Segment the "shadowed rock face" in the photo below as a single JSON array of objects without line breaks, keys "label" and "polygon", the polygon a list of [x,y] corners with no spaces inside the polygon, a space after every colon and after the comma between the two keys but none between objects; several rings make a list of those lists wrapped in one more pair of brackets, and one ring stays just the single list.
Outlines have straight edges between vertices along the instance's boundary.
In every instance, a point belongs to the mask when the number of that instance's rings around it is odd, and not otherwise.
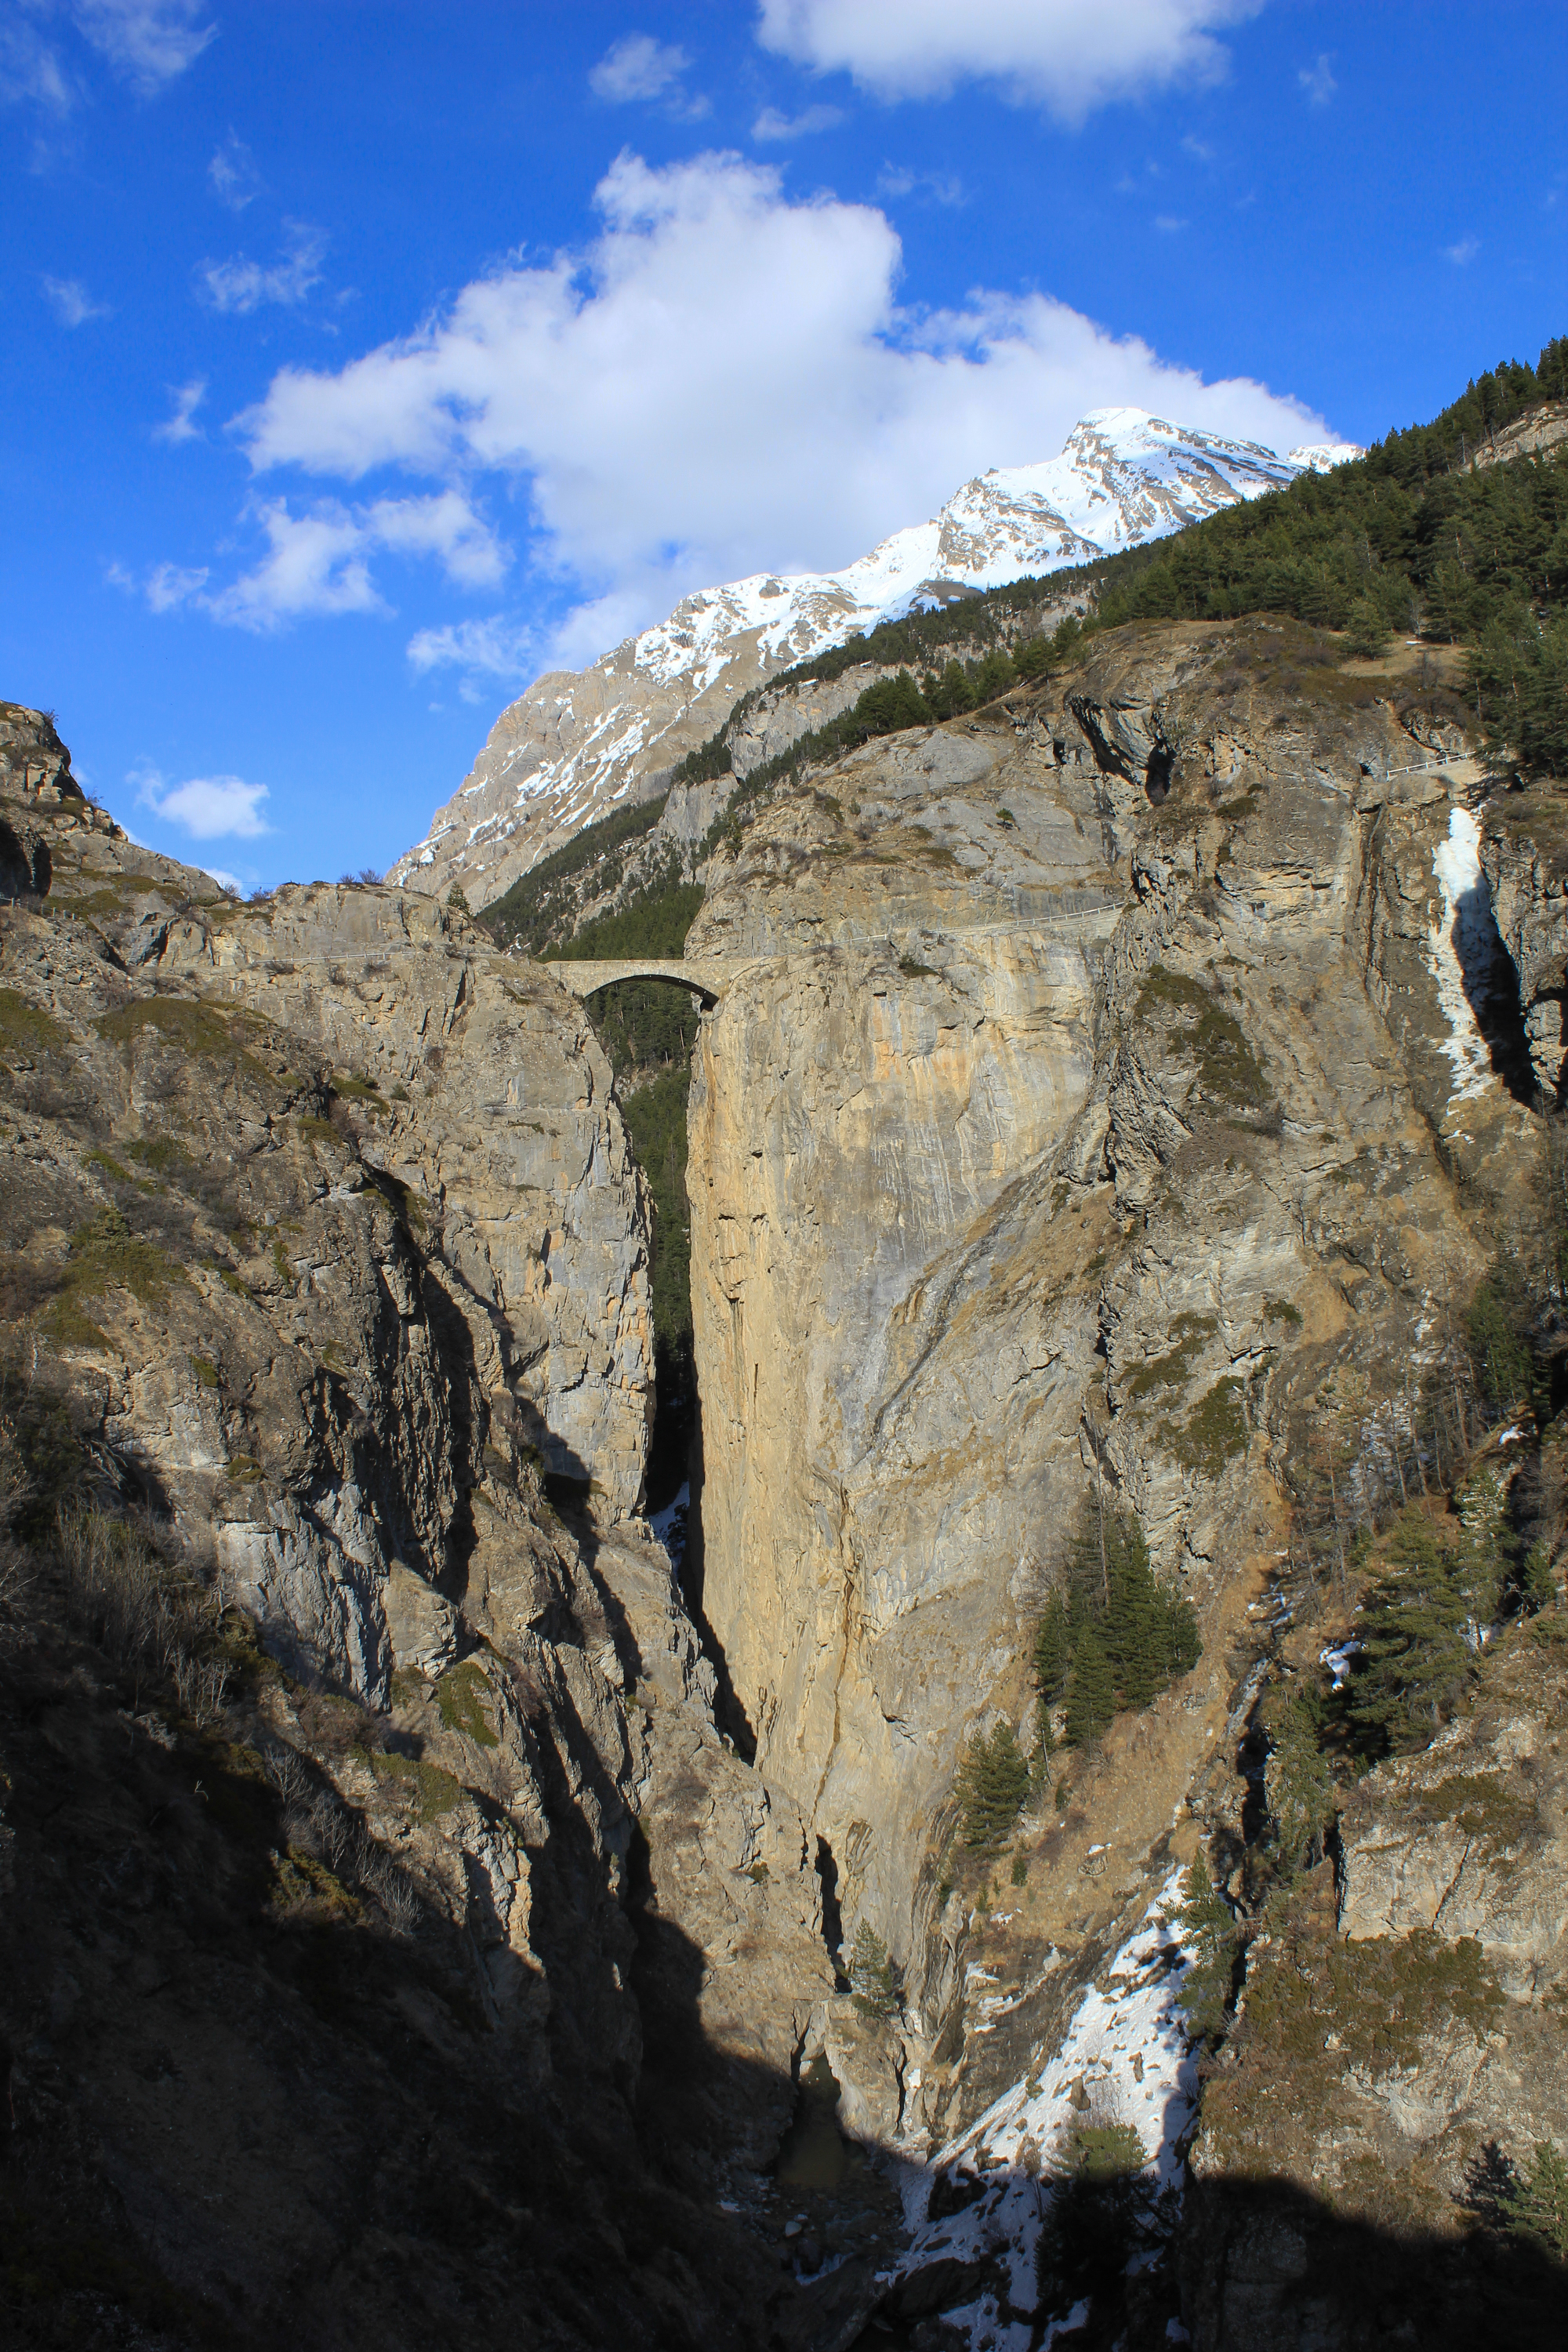
[{"label": "shadowed rock face", "polygon": [[[1139,1506],[1157,1555],[1213,1629],[1279,1540],[1278,1471],[1302,1411],[1331,1366],[1396,1390],[1432,1304],[1480,1266],[1454,1178],[1496,1197],[1523,1179],[1536,1147],[1529,1117],[1496,1075],[1457,970],[1438,867],[1463,792],[1373,690],[1318,666],[1296,632],[1264,625],[1121,632],[1047,696],[1018,695],[974,719],[871,745],[764,811],[737,853],[718,857],[688,953],[755,959],[704,1027],[694,1074],[689,1180],[704,1454],[704,1603],[767,1774],[790,1790],[835,1854],[847,1932],[864,1913],[923,1977],[930,2025],[951,1987],[952,1950],[933,1927],[942,1813],[963,1731],[995,1707],[1026,1713],[1020,1658],[1047,1570],[1093,1467]],[[1173,1731],[1172,1780],[1184,1786],[1214,1730],[1201,1706]],[[1213,1639],[1194,1696],[1219,1696],[1224,1645]]]},{"label": "shadowed rock face", "polygon": [[[651,1400],[646,1198],[582,1007],[428,899],[374,890],[293,889],[240,907],[204,876],[138,848],[57,775],[55,797],[0,798],[0,817],[47,856],[50,884],[0,910],[1,1511],[32,1511],[20,1556],[0,1532],[0,2056],[15,2069],[19,2159],[0,2182],[8,2243],[27,2243],[42,2308],[57,2316],[88,2278],[99,2317],[139,2306],[234,2344],[396,2345],[460,2305],[469,2341],[515,2346],[542,2310],[562,2345],[749,2345],[761,2324],[755,2245],[715,2202],[732,2174],[767,2163],[791,2116],[795,2053],[835,2002],[816,1874],[798,1808],[738,1759],[713,1724],[713,1682],[664,1551],[638,1517]],[[71,1601],[54,1495],[113,1514],[112,1557],[150,1527],[175,1590],[233,1602],[228,1692],[195,1720],[159,1662],[111,1643],[102,1611]]]}]

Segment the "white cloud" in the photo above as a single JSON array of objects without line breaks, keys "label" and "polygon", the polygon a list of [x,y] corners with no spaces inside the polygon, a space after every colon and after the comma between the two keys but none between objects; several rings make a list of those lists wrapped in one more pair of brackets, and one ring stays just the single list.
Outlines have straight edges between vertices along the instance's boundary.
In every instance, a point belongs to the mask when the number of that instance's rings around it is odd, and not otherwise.
[{"label": "white cloud", "polygon": [[1168,215],[1161,215],[1154,217],[1153,226],[1162,234],[1177,234],[1190,226],[1187,218]]},{"label": "white cloud", "polygon": [[220,263],[204,262],[198,269],[198,284],[206,300],[220,312],[247,314],[265,303],[297,306],[321,279],[320,265],[327,246],[323,233],[302,223],[287,223],[289,244],[285,257],[267,268],[242,256]]},{"label": "white cloud", "polygon": [[789,117],[772,106],[763,107],[752,124],[751,135],[753,141],[765,143],[784,142],[825,131],[839,125],[845,119],[843,110],[836,106],[819,104],[808,107],[796,116]]},{"label": "white cloud", "polygon": [[617,40],[588,74],[591,90],[603,101],[613,104],[660,101],[684,120],[699,120],[710,111],[710,102],[705,97],[689,95],[680,85],[691,60],[680,46],[666,45],[646,34],[629,34]]},{"label": "white cloud", "polygon": [[1467,236],[1455,244],[1445,248],[1446,257],[1456,266],[1462,267],[1473,259],[1480,248],[1479,240],[1473,236]]},{"label": "white cloud", "polygon": [[1208,163],[1214,160],[1215,152],[1213,146],[1191,134],[1184,136],[1181,143],[1184,151],[1200,163]]},{"label": "white cloud", "polygon": [[937,204],[951,207],[961,206],[966,200],[962,180],[953,174],[918,173],[908,168],[884,164],[876,183],[878,194],[895,200],[921,193]]},{"label": "white cloud", "polygon": [[619,159],[597,191],[604,231],[588,253],[504,270],[464,288],[447,310],[333,373],[279,370],[261,404],[237,421],[257,474],[289,466],[348,481],[388,467],[448,482],[489,471],[526,483],[536,535],[532,556],[583,596],[552,652],[589,658],[695,587],[759,571],[825,568],[856,558],[888,532],[933,512],[963,479],[990,467],[1053,457],[1087,408],[1121,403],[1282,448],[1331,437],[1321,417],[1246,379],[1210,383],[1045,296],[977,290],[961,310],[921,316],[897,309],[900,242],[880,211],[824,196],[790,203],[775,172],[732,155],[706,155],[655,171],[629,153]]},{"label": "white cloud", "polygon": [[174,404],[174,413],[166,421],[153,428],[153,438],[174,446],[204,436],[194,421],[195,412],[205,398],[206,379],[196,378],[181,386],[168,387]]},{"label": "white cloud", "polygon": [[90,48],[142,96],[151,96],[188,68],[216,36],[216,27],[199,24],[203,0],[23,0],[19,7],[14,0],[0,22],[0,102],[30,102],[58,121],[68,116],[87,94],[80,72],[64,59],[59,45],[41,30],[42,21],[63,17],[71,22]]},{"label": "white cloud", "polygon": [[82,283],[76,279],[60,279],[46,275],[41,280],[46,295],[63,326],[73,329],[91,320],[110,316],[110,306],[95,303]]},{"label": "white cloud", "polygon": [[[206,567],[189,569],[164,562],[153,568],[146,580],[144,593],[150,609],[157,614],[170,611],[187,602],[199,601],[209,574]],[[117,584],[136,584],[126,575],[120,572]]]},{"label": "white cloud", "polygon": [[1331,71],[1331,58],[1328,53],[1321,53],[1313,68],[1299,69],[1298,81],[1313,106],[1327,106],[1337,89],[1338,84]]},{"label": "white cloud", "polygon": [[1265,0],[760,0],[757,37],[763,46],[818,71],[846,70],[866,89],[888,100],[941,97],[964,79],[994,80],[1014,102],[1041,104],[1068,121],[1079,121],[1096,106],[1175,80],[1213,81],[1224,75],[1228,57],[1213,31],[1258,14]]},{"label": "white cloud", "polygon": [[227,773],[169,783],[156,768],[134,770],[128,780],[137,786],[137,803],[149,808],[159,819],[177,825],[198,841],[226,837],[255,838],[269,831],[259,809],[268,796],[268,788]]},{"label": "white cloud", "polygon": [[526,625],[500,615],[419,630],[409,642],[405,653],[415,671],[422,676],[437,668],[451,667],[496,677],[521,679],[529,675],[537,655],[538,638]]},{"label": "white cloud", "polygon": [[460,493],[449,489],[434,496],[403,499],[384,499],[358,509],[323,500],[305,514],[293,514],[283,499],[261,506],[258,518],[268,541],[268,553],[255,568],[218,593],[198,599],[217,620],[259,632],[272,631],[300,617],[388,611],[371,572],[371,558],[379,551],[435,555],[452,583],[468,589],[498,585],[510,559],[510,552]]},{"label": "white cloud", "polygon": [[204,0],[76,0],[72,12],[81,33],[117,74],[143,96],[152,95],[188,68],[216,36],[216,26],[200,24]]},{"label": "white cloud", "polygon": [[235,213],[242,212],[261,190],[261,180],[249,148],[232,130],[209,161],[206,173],[216,196]]},{"label": "white cloud", "polygon": [[77,90],[57,50],[41,35],[37,26],[13,11],[8,21],[0,22],[0,100],[11,103],[31,102],[57,119],[64,119],[77,100]]}]

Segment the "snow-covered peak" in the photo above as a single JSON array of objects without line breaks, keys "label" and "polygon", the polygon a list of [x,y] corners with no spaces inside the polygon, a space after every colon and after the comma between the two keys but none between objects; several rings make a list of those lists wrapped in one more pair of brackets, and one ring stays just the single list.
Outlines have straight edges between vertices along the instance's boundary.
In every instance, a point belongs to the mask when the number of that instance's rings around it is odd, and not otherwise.
[{"label": "snow-covered peak", "polygon": [[1289,454],[1181,426],[1134,407],[1108,407],[1084,415],[1057,457],[1033,465],[997,467],[963,484],[932,519],[896,532],[837,572],[757,575],[688,594],[664,621],[623,642],[582,673],[542,677],[501,715],[470,775],[420,843],[393,867],[394,879],[421,879],[444,891],[453,880],[473,881],[491,899],[542,856],[715,730],[738,696],[770,676],[920,605],[1060,570],[1170,533],[1216,510],[1360,453],[1346,445],[1310,446]]}]

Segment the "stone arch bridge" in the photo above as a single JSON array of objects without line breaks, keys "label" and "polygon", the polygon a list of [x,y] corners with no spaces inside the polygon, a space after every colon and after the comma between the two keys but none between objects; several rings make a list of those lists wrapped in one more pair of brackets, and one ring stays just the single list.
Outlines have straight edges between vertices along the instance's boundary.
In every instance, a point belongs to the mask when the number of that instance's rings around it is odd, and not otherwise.
[{"label": "stone arch bridge", "polygon": [[705,1010],[718,1003],[742,965],[720,959],[701,957],[692,959],[546,960],[545,966],[569,992],[582,1000],[616,982],[641,979],[658,979],[682,985],[702,998]]}]

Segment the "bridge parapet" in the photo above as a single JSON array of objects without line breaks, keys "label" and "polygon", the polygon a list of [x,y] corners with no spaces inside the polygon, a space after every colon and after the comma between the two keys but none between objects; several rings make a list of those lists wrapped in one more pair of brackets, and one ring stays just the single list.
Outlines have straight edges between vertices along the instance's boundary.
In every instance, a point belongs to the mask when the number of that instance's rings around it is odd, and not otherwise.
[{"label": "bridge parapet", "polygon": [[608,985],[635,979],[659,979],[683,985],[702,997],[709,1007],[720,1002],[733,974],[731,966],[711,959],[546,960],[545,966],[572,994],[583,1000]]}]

